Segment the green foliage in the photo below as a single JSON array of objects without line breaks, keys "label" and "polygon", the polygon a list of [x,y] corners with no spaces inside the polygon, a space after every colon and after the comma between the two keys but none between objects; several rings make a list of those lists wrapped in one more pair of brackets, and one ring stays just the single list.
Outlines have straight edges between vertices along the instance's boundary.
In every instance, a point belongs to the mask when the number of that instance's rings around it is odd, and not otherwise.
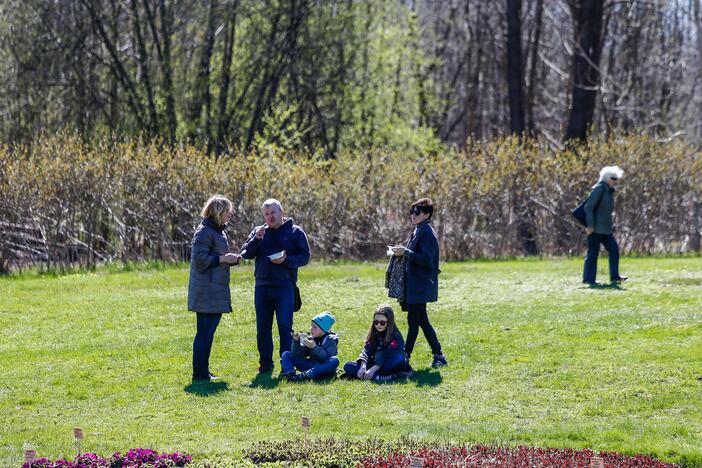
[{"label": "green foliage", "polygon": [[[431,82],[414,70],[427,61],[417,41],[419,25],[407,5],[382,1],[347,2],[301,0],[292,4],[288,1],[191,3],[165,1],[156,6],[102,2],[68,5],[29,0],[0,6],[0,10],[13,13],[0,26],[0,57],[8,58],[0,66],[0,78],[8,84],[6,93],[0,92],[5,111],[0,130],[1,141],[32,141],[41,134],[69,128],[90,142],[104,134],[136,137],[144,135],[171,143],[193,143],[219,155],[223,150],[304,150],[334,158],[340,151],[384,145],[400,149],[416,150],[440,145],[422,114],[428,112],[434,100],[432,92],[418,99],[423,86],[431,87]],[[165,42],[170,43],[169,56],[165,56]],[[122,43],[131,43],[127,54]]]}]

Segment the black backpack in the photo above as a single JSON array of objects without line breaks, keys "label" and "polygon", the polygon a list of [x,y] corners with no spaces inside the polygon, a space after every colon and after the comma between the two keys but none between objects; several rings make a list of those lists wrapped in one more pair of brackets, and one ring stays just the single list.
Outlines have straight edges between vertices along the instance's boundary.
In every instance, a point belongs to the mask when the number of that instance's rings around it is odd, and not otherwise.
[{"label": "black backpack", "polygon": [[581,203],[575,208],[571,210],[571,214],[575,217],[578,222],[584,226],[587,227],[585,207],[589,197]]}]

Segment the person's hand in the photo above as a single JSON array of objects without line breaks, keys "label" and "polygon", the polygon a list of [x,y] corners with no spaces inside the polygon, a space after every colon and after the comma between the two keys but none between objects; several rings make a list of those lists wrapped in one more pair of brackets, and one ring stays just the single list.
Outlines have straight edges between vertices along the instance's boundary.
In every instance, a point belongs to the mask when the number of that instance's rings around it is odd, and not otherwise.
[{"label": "person's hand", "polygon": [[240,255],[233,253],[227,253],[227,254],[220,256],[219,259],[220,263],[228,264],[231,265],[238,264],[240,259]]},{"label": "person's hand", "polygon": [[367,370],[364,375],[363,378],[365,380],[371,380],[374,376],[376,372],[377,371],[373,368]]},{"label": "person's hand", "polygon": [[589,227],[586,228],[586,233],[588,236],[592,234],[593,234],[594,230],[593,228]]},{"label": "person's hand", "polygon": [[403,246],[401,245],[397,245],[391,248],[392,252],[393,250],[394,255],[399,257],[403,256],[406,250],[407,249]]},{"label": "person's hand", "polygon": [[361,366],[357,372],[357,378],[359,379],[363,379],[366,373],[367,368],[365,363],[361,365]]},{"label": "person's hand", "polygon": [[263,239],[267,227],[266,225],[262,225],[262,226],[257,227],[255,233],[255,238],[259,240]]},{"label": "person's hand", "polygon": [[303,344],[310,349],[312,349],[316,347],[316,343],[314,339],[312,337],[308,337],[307,340],[304,341]]},{"label": "person's hand", "polygon": [[277,259],[273,260],[270,261],[275,264],[280,264],[284,262],[287,257],[287,254],[285,253],[284,252],[283,256]]}]

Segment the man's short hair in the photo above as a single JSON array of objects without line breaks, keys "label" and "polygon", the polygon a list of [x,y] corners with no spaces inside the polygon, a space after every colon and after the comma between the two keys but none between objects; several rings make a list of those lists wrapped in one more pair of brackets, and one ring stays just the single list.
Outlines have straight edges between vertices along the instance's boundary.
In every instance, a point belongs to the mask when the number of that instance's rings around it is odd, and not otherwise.
[{"label": "man's short hair", "polygon": [[268,207],[275,206],[276,206],[282,213],[283,209],[281,204],[277,199],[271,198],[263,202],[262,206],[261,207],[262,210]]}]

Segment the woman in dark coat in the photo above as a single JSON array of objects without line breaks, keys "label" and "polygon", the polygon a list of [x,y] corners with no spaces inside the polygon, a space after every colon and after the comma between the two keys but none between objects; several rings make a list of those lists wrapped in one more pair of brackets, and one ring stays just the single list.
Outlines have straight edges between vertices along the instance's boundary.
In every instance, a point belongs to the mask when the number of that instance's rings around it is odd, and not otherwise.
[{"label": "woman in dark coat", "polygon": [[193,381],[205,381],[217,379],[209,370],[209,358],[215,332],[223,313],[232,312],[229,284],[230,278],[229,267],[239,262],[239,255],[228,252],[229,248],[225,229],[233,210],[232,202],[222,195],[214,195],[207,200],[202,210],[202,220],[193,237],[188,290],[188,310],[197,313],[197,330],[193,345]]},{"label": "woman in dark coat", "polygon": [[415,228],[406,246],[398,245],[391,248],[395,256],[406,258],[405,265],[406,276],[405,297],[401,302],[404,310],[408,312],[408,328],[405,351],[409,358],[412,353],[418,333],[420,327],[431,348],[433,355],[432,367],[446,366],[448,363],[434,329],[428,319],[426,303],[438,301],[439,247],[437,236],[430,222],[433,212],[433,204],[430,198],[422,198],[411,205],[410,212],[411,220]]},{"label": "woman in dark coat", "polygon": [[594,185],[585,205],[587,242],[588,249],[584,264],[583,283],[596,286],[597,260],[601,243],[609,253],[609,265],[610,279],[612,283],[620,283],[629,277],[619,274],[619,250],[618,245],[613,235],[614,229],[613,219],[614,201],[614,194],[619,180],[623,175],[623,171],[617,166],[601,168],[599,182]]}]

